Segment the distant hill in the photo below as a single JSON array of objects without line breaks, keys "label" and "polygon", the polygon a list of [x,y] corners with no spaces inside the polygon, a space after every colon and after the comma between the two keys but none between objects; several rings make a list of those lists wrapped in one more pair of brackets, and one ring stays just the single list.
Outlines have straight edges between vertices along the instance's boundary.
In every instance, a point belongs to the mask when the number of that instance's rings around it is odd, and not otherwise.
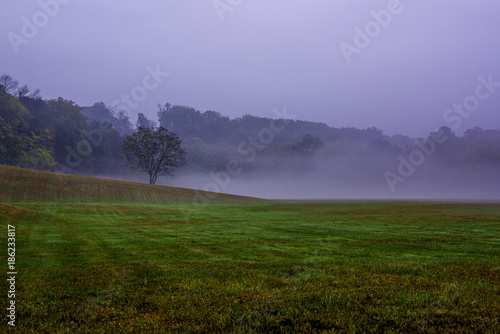
[{"label": "distant hill", "polygon": [[139,183],[61,174],[0,165],[0,203],[53,202],[92,203],[184,203],[225,202],[258,202],[263,200],[255,198],[205,192],[182,188],[151,185]]},{"label": "distant hill", "polygon": [[[460,128],[461,136],[446,124],[421,138],[413,138],[400,134],[389,136],[373,126],[366,129],[339,128],[322,123],[298,120],[293,113],[301,111],[286,108],[274,109],[267,118],[247,115],[232,119],[217,112],[208,110],[203,112],[187,106],[166,104],[160,105],[155,119],[149,119],[140,112],[136,124],[131,124],[128,114],[123,110],[106,106],[101,102],[83,108],[67,98],[43,99],[37,90],[31,91],[25,86],[19,87],[14,77],[0,76],[0,121],[0,165],[5,165],[84,176],[97,176],[114,179],[130,179],[131,172],[124,162],[122,149],[125,136],[131,134],[139,127],[161,126],[179,135],[186,153],[186,166],[178,170],[179,174],[208,176],[233,170],[238,177],[260,179],[288,176],[287,182],[298,182],[308,177],[331,189],[341,187],[345,189],[378,188],[394,193],[399,190],[420,192],[424,189],[447,189],[455,193],[459,188],[480,198],[498,197],[500,186],[500,129]],[[27,172],[2,180],[0,201],[66,201],[103,202],[116,201],[145,202],[197,201],[196,194],[191,190],[157,188],[131,183],[121,183],[119,187],[111,181],[60,176],[50,177],[45,174],[30,174],[29,181],[23,181]],[[225,196],[202,196],[203,201],[213,198],[221,201]],[[15,179],[18,183],[4,183]],[[176,183],[188,187],[188,183]],[[280,181],[274,187],[281,187]]]}]

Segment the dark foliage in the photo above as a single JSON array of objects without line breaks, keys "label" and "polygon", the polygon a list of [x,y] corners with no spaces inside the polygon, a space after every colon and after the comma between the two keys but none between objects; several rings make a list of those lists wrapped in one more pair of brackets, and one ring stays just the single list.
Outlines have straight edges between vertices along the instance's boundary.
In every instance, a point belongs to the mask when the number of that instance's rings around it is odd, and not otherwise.
[{"label": "dark foliage", "polygon": [[155,184],[158,176],[167,175],[172,175],[173,171],[177,168],[185,165],[185,151],[181,147],[181,142],[175,134],[162,127],[155,129],[139,127],[137,131],[124,139],[123,150],[128,166],[132,169],[147,173],[149,177],[150,184]]},{"label": "dark foliage", "polygon": [[[276,119],[246,115],[233,119],[214,111],[201,112],[193,108],[168,104],[159,105],[157,122],[147,118],[144,113],[139,113],[136,128],[150,129],[152,134],[157,124],[170,134],[175,133],[183,144],[185,152],[186,171],[209,173],[224,170],[229,163],[241,167],[243,173],[263,172],[272,174],[313,172],[323,178],[337,179],[348,184],[385,184],[384,173],[390,171],[396,174],[400,161],[418,157],[421,161],[409,179],[399,177],[401,185],[410,187],[424,180],[439,186],[462,185],[495,188],[500,180],[500,130],[469,129],[459,137],[450,128],[444,127],[419,140],[402,135],[387,136],[379,129],[334,128],[322,123],[286,119]],[[125,176],[131,172],[125,167],[122,151],[123,138],[131,135],[135,129],[125,111],[111,109],[101,102],[83,108],[66,99],[43,100],[38,90],[32,90],[8,75],[0,76],[0,164],[79,174]],[[437,135],[447,139],[438,143],[432,140]]]}]

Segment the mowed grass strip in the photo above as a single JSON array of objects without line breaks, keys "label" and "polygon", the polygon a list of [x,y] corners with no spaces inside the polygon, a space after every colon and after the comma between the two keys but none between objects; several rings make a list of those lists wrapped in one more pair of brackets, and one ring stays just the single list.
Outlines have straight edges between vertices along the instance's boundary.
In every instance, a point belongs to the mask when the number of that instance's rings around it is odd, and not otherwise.
[{"label": "mowed grass strip", "polygon": [[[149,332],[304,333],[371,332],[446,333],[475,332],[494,333],[500,330],[500,204],[391,203],[297,204],[275,203],[241,204],[212,203],[201,210],[185,211],[189,203],[151,204],[95,204],[45,202],[9,204],[0,206],[0,221],[16,225],[18,281],[18,332],[67,333],[122,332],[126,333]],[[0,287],[6,291],[6,281]]]},{"label": "mowed grass strip", "polygon": [[54,173],[0,165],[0,203],[25,203],[29,202],[56,203],[141,203],[149,204],[156,203],[185,203],[201,202],[197,207],[201,207],[207,202],[263,202],[256,198],[198,191],[182,188],[153,185],[138,183]]}]

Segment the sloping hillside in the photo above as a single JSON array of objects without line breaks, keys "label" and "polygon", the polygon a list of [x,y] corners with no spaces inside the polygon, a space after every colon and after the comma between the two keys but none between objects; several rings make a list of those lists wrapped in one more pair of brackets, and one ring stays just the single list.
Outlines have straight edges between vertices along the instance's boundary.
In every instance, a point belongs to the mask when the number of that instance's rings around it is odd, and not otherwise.
[{"label": "sloping hillside", "polygon": [[41,202],[113,203],[169,203],[176,202],[181,203],[226,202],[257,202],[262,200],[255,198],[197,191],[189,189],[104,179],[61,174],[6,166],[0,166],[0,203]]}]

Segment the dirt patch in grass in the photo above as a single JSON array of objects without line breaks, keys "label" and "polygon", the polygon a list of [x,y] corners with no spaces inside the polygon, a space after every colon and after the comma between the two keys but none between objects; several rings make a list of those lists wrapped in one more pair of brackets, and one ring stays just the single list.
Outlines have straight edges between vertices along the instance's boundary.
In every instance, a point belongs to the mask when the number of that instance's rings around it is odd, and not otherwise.
[{"label": "dirt patch in grass", "polygon": [[31,210],[11,205],[5,204],[0,203],[0,216],[2,216],[8,219],[19,219],[32,218],[38,215],[38,212]]}]

